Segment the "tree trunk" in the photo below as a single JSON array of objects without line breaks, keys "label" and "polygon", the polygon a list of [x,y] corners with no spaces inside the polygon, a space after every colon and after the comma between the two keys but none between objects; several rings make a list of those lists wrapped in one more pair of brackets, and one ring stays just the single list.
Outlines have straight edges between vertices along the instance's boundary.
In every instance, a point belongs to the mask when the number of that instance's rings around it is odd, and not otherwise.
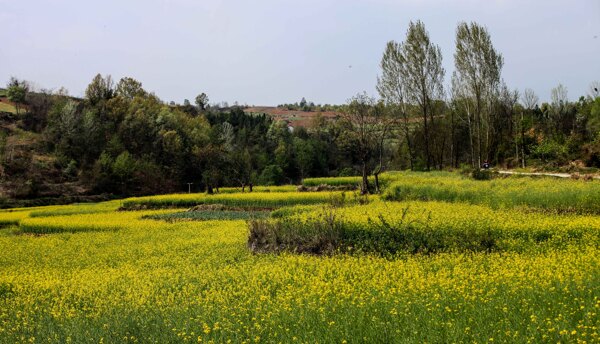
[{"label": "tree trunk", "polygon": [[410,138],[410,133],[408,129],[407,124],[405,124],[406,128],[405,129],[405,136],[409,154],[409,158],[410,168],[412,172],[414,169],[414,156],[412,144]]},{"label": "tree trunk", "polygon": [[482,122],[480,106],[478,103],[477,108],[477,130],[478,150],[478,168],[480,168],[482,164],[481,165],[482,157]]},{"label": "tree trunk", "polygon": [[424,110],[424,117],[423,115],[424,125],[424,134],[425,144],[426,164],[426,170],[430,172],[431,160],[429,142],[429,130],[427,116]]},{"label": "tree trunk", "polygon": [[375,190],[376,193],[380,193],[379,178],[378,179],[379,173],[374,173]]},{"label": "tree trunk", "polygon": [[473,127],[471,119],[471,114],[467,111],[467,115],[469,134],[469,138],[471,154],[471,162],[472,168],[475,168],[475,158],[474,145],[473,138],[474,134],[473,131]]},{"label": "tree trunk", "polygon": [[361,193],[363,195],[368,194],[368,181],[367,166],[366,162],[363,162],[362,165],[362,174]]},{"label": "tree trunk", "polygon": [[523,112],[521,112],[521,154],[522,164],[522,168],[525,168],[525,152],[524,133],[524,121]]}]

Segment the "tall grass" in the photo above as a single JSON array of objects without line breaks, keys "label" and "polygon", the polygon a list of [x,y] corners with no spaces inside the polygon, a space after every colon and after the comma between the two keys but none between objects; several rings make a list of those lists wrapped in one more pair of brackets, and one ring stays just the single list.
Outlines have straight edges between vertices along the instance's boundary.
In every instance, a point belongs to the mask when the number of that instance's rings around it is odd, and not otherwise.
[{"label": "tall grass", "polygon": [[477,181],[449,173],[439,173],[434,175],[405,174],[401,177],[396,179],[384,192],[383,198],[387,200],[410,200],[460,202],[475,204],[483,204],[496,209],[503,208],[527,207],[550,211],[600,214],[600,183],[595,181],[586,181],[550,178],[513,177],[495,179],[488,181]]},{"label": "tall grass", "polygon": [[[305,178],[303,181],[303,185],[308,187],[315,186],[323,185],[336,186],[351,186],[355,185],[358,186],[362,181],[362,177],[358,176],[349,176],[345,177],[333,177],[311,178]],[[395,179],[397,172],[387,172],[379,175],[379,181],[382,186],[384,186]],[[374,176],[368,176],[369,183],[374,184]]]},{"label": "tall grass", "polygon": [[122,204],[122,209],[150,208],[148,209],[169,208],[182,208],[205,204],[222,204],[226,206],[236,207],[257,208],[275,208],[285,206],[300,204],[311,204],[326,203],[333,197],[342,193],[336,192],[302,192],[304,193],[278,192],[274,193],[268,192],[254,192],[250,193],[222,194],[209,195],[205,194],[178,194],[144,197],[132,198],[124,200]]},{"label": "tall grass", "polygon": [[143,216],[148,219],[162,220],[171,222],[182,221],[196,221],[219,220],[245,220],[265,218],[269,216],[269,212],[265,211],[250,211],[228,210],[206,210],[204,211],[189,211]]}]

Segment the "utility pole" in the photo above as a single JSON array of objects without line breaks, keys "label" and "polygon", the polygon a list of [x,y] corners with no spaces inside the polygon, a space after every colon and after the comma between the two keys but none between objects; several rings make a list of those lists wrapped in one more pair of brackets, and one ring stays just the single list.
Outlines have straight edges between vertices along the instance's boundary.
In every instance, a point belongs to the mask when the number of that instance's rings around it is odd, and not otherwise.
[{"label": "utility pole", "polygon": [[195,183],[187,183],[188,187],[188,193],[191,193],[191,185]]}]

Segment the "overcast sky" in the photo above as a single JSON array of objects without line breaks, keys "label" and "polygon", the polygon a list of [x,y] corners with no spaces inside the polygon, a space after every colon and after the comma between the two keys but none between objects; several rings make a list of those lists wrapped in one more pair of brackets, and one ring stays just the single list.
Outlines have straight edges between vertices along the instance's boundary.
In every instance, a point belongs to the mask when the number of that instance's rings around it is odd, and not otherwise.
[{"label": "overcast sky", "polygon": [[587,93],[590,82],[600,79],[600,0],[458,0],[454,1],[418,0],[312,0],[294,1],[272,0],[115,0],[93,1],[69,0],[0,0],[0,84],[5,84],[11,76],[33,81],[40,87],[51,88],[66,87],[72,95],[81,96],[86,86],[97,73],[110,74],[117,80],[126,75],[142,81],[145,90],[154,91],[162,100],[182,102],[185,97],[191,100],[200,92],[206,92],[212,102],[223,101],[260,105],[272,105],[299,101],[302,96],[317,103],[343,103],[352,95],[364,91],[374,95],[380,60],[387,40],[403,41],[409,21],[419,19],[424,22],[433,42],[441,46],[448,85],[453,68],[454,38],[456,24],[461,21],[476,21],[489,29],[494,45],[504,57],[503,77],[510,87],[520,89],[533,88],[543,101],[549,99],[551,89],[559,83],[566,85],[571,101]]}]

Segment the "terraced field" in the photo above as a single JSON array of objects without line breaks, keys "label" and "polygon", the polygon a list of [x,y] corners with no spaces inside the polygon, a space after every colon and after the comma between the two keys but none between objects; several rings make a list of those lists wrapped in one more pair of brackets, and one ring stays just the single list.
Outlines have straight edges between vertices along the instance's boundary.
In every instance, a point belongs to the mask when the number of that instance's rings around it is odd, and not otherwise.
[{"label": "terraced field", "polygon": [[[456,174],[442,173],[424,174],[403,172],[384,175],[387,185],[384,196],[357,197],[353,192],[297,192],[293,186],[244,194],[231,188],[218,195],[195,194],[156,196],[99,203],[0,211],[0,342],[88,343],[137,342],[286,342],[326,343],[361,342],[598,342],[600,321],[600,223],[595,204],[600,204],[597,182],[545,179],[511,178],[477,182]],[[355,180],[321,179],[307,183],[341,185]]]}]

